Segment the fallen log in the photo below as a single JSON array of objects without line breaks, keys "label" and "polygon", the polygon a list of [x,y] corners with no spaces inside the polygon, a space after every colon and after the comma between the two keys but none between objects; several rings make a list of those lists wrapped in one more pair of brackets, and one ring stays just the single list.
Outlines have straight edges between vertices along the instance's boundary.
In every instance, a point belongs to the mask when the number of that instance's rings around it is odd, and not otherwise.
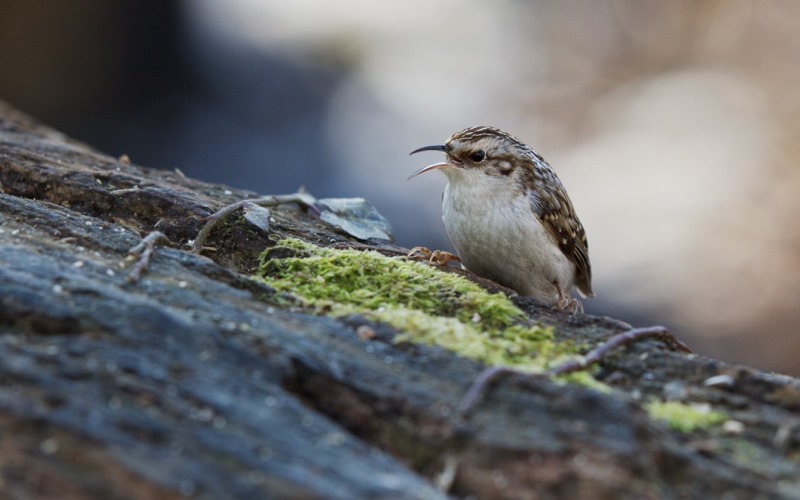
[{"label": "fallen log", "polygon": [[[45,498],[444,498],[449,496],[487,498],[707,498],[800,497],[800,381],[687,353],[658,338],[648,338],[607,351],[584,368],[584,384],[538,373],[497,378],[465,413],[458,411],[464,395],[487,366],[471,356],[418,340],[367,310],[334,313],[289,290],[277,290],[275,278],[253,279],[265,269],[262,252],[292,238],[329,248],[370,248],[391,256],[408,251],[384,241],[357,239],[321,219],[315,211],[291,203],[270,208],[267,230],[232,214],[211,229],[198,255],[191,246],[209,214],[257,194],[189,179],[177,172],[146,168],[98,152],[32,120],[9,105],[0,102],[0,436],[0,491],[4,497]],[[631,326],[608,318],[551,312],[524,298],[514,297],[525,327],[551,331],[553,343],[585,354]],[[155,247],[139,279],[129,281],[129,250],[157,229],[172,243]],[[274,251],[271,259],[302,259],[297,253]],[[475,317],[476,328],[488,319]]]}]

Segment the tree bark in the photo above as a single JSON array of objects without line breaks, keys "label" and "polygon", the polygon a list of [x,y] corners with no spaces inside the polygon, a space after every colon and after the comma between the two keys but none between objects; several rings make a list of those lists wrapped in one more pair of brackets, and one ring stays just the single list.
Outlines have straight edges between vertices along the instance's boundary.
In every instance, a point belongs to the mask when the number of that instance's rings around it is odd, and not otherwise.
[{"label": "tree bark", "polygon": [[[448,496],[487,498],[748,498],[800,497],[800,381],[673,350],[660,340],[643,340],[603,358],[596,376],[615,389],[611,394],[535,376],[499,378],[467,415],[454,411],[483,366],[436,347],[392,342],[398,332],[385,325],[369,323],[375,334],[366,340],[355,332],[368,321],[356,316],[334,319],[277,307],[272,289],[247,277],[257,266],[257,255],[271,244],[270,234],[233,218],[213,229],[202,256],[187,251],[205,217],[226,205],[256,194],[188,179],[179,173],[136,166],[71,140],[0,102],[0,436],[0,491],[5,498],[444,498]],[[521,297],[514,301],[537,321],[555,326],[558,337],[593,346],[630,327],[613,319],[551,312]],[[650,417],[640,402],[653,397],[708,404],[726,413],[728,424],[683,434]],[[273,207],[270,233],[327,244],[360,244],[299,206]],[[154,229],[165,233],[175,245],[159,247],[140,281],[128,283],[128,250]],[[405,250],[376,242],[385,251]]]}]

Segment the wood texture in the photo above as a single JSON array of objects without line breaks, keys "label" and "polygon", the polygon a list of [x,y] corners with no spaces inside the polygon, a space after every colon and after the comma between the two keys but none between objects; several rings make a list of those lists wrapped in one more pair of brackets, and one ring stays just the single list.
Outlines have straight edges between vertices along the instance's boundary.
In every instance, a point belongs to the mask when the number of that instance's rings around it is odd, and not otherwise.
[{"label": "wood texture", "polygon": [[[195,181],[174,172],[144,168],[101,154],[41,125],[4,103],[0,107],[0,496],[19,498],[441,498],[448,496],[487,498],[762,498],[800,497],[800,384],[797,380],[674,351],[659,341],[645,341],[615,353],[602,363],[597,376],[617,390],[607,395],[576,385],[559,385],[543,377],[500,379],[471,413],[461,417],[453,410],[483,367],[438,348],[391,342],[397,331],[374,323],[375,337],[364,341],[355,332],[366,321],[357,316],[336,320],[275,307],[272,290],[247,278],[270,236],[233,218],[212,232],[202,257],[185,250],[207,215],[252,193]],[[743,426],[682,434],[648,417],[638,401],[651,396],[712,404]],[[543,323],[556,325],[558,337],[593,345],[628,327],[612,319],[551,313],[522,298],[515,301]],[[345,244],[352,241],[297,206],[274,207],[272,231],[324,244]],[[147,272],[137,284],[126,282],[126,252],[156,227],[177,245],[158,248]],[[723,385],[704,386],[705,379],[728,374]],[[450,483],[446,492],[437,488],[437,481]]]}]

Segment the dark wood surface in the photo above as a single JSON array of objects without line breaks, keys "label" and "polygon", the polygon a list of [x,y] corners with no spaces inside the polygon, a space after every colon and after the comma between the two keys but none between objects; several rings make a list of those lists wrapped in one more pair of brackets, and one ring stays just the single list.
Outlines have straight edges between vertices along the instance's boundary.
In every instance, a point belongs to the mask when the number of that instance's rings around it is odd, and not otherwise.
[{"label": "dark wood surface", "polygon": [[[471,412],[460,417],[454,409],[483,366],[438,348],[391,342],[397,331],[374,323],[375,338],[361,340],[355,330],[367,322],[359,316],[336,320],[276,307],[271,288],[248,279],[259,253],[270,244],[269,235],[232,217],[213,231],[202,256],[190,253],[187,246],[207,216],[224,205],[256,194],[184,178],[179,172],[143,168],[100,153],[67,138],[0,102],[0,461],[0,497],[19,498],[441,498],[449,496],[487,498],[718,498],[800,498],[800,384],[797,380],[676,351],[659,341],[645,341],[616,352],[601,364],[597,376],[617,390],[607,395],[578,385],[559,385],[543,377],[500,379]],[[683,434],[649,418],[639,402],[652,397],[709,403],[742,425],[741,431],[716,429]],[[522,298],[515,301],[538,321],[556,326],[557,336],[595,344],[627,327],[613,319],[552,313]],[[357,243],[318,220],[311,212],[290,205],[273,208],[272,231],[324,244]],[[155,228],[166,234],[175,245],[159,247],[140,282],[127,282],[127,251]],[[702,382],[720,373],[731,377],[728,385],[707,387]]]}]

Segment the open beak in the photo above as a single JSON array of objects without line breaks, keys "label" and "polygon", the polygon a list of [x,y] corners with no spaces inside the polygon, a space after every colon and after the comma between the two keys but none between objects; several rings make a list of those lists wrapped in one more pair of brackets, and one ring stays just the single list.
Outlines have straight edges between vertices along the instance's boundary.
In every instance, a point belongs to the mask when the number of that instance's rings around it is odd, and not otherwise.
[{"label": "open beak", "polygon": [[444,145],[430,145],[432,146],[427,146],[419,148],[411,152],[410,155],[420,152],[425,151],[436,151],[447,152],[447,147]]},{"label": "open beak", "polygon": [[[437,163],[422,168],[417,171],[410,176],[407,180],[409,180],[421,174],[432,170],[441,169],[453,166],[449,163],[445,162]],[[447,147],[444,145],[432,145],[419,148],[411,152],[410,154],[413,154],[424,151],[436,151],[447,152]]]}]

